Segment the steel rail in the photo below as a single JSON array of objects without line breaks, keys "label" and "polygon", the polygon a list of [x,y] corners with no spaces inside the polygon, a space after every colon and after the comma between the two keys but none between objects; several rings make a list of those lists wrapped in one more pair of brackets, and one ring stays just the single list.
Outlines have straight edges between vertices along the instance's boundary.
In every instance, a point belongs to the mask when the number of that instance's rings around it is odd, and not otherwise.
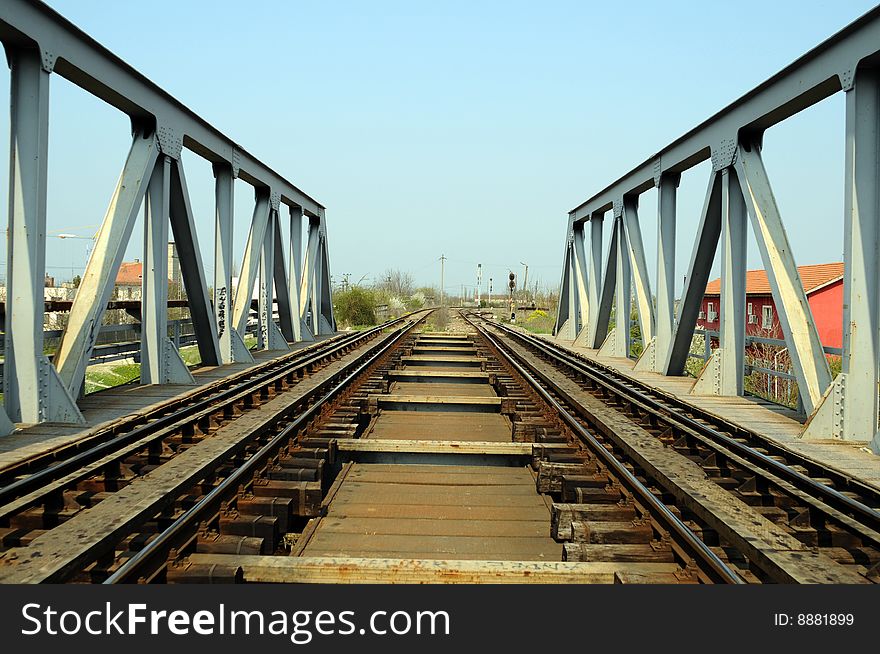
[{"label": "steel rail", "polygon": [[[187,418],[194,416],[243,393],[252,392],[260,387],[271,383],[277,378],[305,368],[354,344],[371,338],[376,334],[405,318],[399,318],[366,331],[353,334],[334,341],[326,347],[313,350],[304,358],[295,356],[286,360],[279,366],[276,361],[271,362],[255,376],[247,375],[244,381],[181,408],[115,437],[109,434],[102,442],[48,467],[0,488],[0,507],[63,478],[81,468],[154,434],[158,440],[166,436],[162,431]],[[35,498],[29,502],[29,507],[39,503],[40,498]],[[0,510],[0,520],[9,517]],[[76,484],[81,479],[71,479],[70,484]],[[16,512],[27,507],[17,506]]]},{"label": "steel rail", "polygon": [[563,421],[593,452],[602,462],[639,500],[647,510],[657,518],[659,523],[670,532],[693,560],[704,564],[706,574],[716,582],[732,584],[746,583],[702,541],[630,471],[592,434],[544,388],[544,384],[551,386],[556,393],[567,398],[567,394],[546,378],[541,384],[520,362],[520,357],[506,349],[501,342],[486,330],[463,315],[465,319],[476,329],[519,375],[529,383],[542,400],[550,406]]},{"label": "steel rail", "polygon": [[759,466],[791,484],[812,497],[849,516],[870,529],[880,532],[880,513],[865,504],[823,484],[731,437],[682,413],[671,414],[661,409],[656,399],[649,394],[632,387],[614,377],[608,376],[607,371],[602,374],[588,367],[589,363],[566,352],[560,347],[493,322],[499,329],[530,345],[551,359],[613,392],[630,400],[640,402],[650,411],[669,422],[676,423],[700,434],[735,453],[755,465]]},{"label": "steel rail", "polygon": [[229,376],[193,390],[184,397],[161,404],[145,413],[125,417],[115,422],[112,427],[105,428],[81,439],[41,452],[15,463],[0,469],[0,484],[13,483],[9,480],[22,476],[32,469],[43,465],[47,466],[72,451],[77,452],[91,447],[96,443],[111,439],[121,433],[121,428],[163,418],[174,404],[199,401],[236,383],[267,371],[270,367],[282,365],[296,358],[311,354],[327,346],[350,336],[341,334],[321,341],[272,360],[266,361]]},{"label": "steel rail", "polygon": [[178,549],[196,533],[200,524],[209,520],[218,513],[225,498],[236,495],[241,487],[246,487],[252,483],[255,474],[301,427],[320,414],[322,409],[376,361],[394,348],[398,342],[418,324],[427,317],[427,313],[422,318],[415,320],[408,326],[401,327],[398,333],[379,346],[378,350],[368,355],[366,359],[353,363],[355,369],[285,427],[240,466],[127,561],[105,580],[103,584],[134,583],[145,577],[143,572],[151,562],[166,561],[173,550]]}]

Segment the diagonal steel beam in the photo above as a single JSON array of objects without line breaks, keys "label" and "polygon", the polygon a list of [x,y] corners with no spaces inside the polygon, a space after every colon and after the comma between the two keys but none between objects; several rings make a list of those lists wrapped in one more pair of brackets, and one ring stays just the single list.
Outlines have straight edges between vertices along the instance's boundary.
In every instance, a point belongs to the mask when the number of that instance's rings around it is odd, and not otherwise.
[{"label": "diagonal steel beam", "polygon": [[290,300],[290,294],[288,286],[288,272],[285,258],[280,225],[280,211],[275,210],[272,222],[274,236],[273,241],[274,254],[273,259],[273,267],[275,296],[278,308],[281,333],[287,341],[295,341],[294,324],[295,318]]},{"label": "diagonal steel beam", "polygon": [[646,347],[654,336],[654,315],[653,302],[647,265],[638,214],[638,198],[628,196],[623,199],[622,222],[624,229],[627,254],[629,259],[642,342]]},{"label": "diagonal steel beam", "polygon": [[677,321],[673,331],[671,343],[664,367],[664,375],[683,375],[700,308],[719,241],[721,230],[721,174],[713,171],[711,175],[696,236],[679,308]]},{"label": "diagonal steel beam", "polygon": [[238,287],[235,294],[233,310],[233,325],[242,337],[245,332],[255,283],[257,278],[261,252],[268,224],[270,207],[268,190],[256,190],[255,205],[250,230],[242,264]]},{"label": "diagonal steel beam", "polygon": [[[595,319],[590,321],[590,348],[599,349],[607,336],[617,279],[617,266],[619,231],[618,221],[613,222],[604,274],[602,278],[602,287]],[[601,248],[601,239],[597,244]]]},{"label": "diagonal steel beam", "polygon": [[790,245],[778,206],[762,158],[759,143],[750,143],[739,147],[736,159],[736,169],[755,237],[766,269],[778,315],[805,410],[809,416],[814,411],[831,382],[830,371]]},{"label": "diagonal steel beam", "polygon": [[133,143],[96,240],[95,246],[87,265],[72,305],[67,324],[54,360],[59,376],[72,396],[78,396],[84,378],[85,370],[96,342],[105,308],[115,285],[116,277],[158,155],[157,141],[152,133],[136,132]]},{"label": "diagonal steel beam", "polygon": [[182,279],[186,291],[189,310],[197,339],[202,365],[215,366],[222,362],[212,307],[198,241],[194,218],[190,203],[182,162],[177,158],[171,168],[171,185],[170,208],[171,226],[180,262]]},{"label": "diagonal steel beam", "polygon": [[584,243],[584,226],[576,223],[573,227],[573,241],[572,245],[574,256],[574,271],[578,302],[577,324],[574,332],[576,337],[588,325],[591,306],[588,293],[588,274]]}]

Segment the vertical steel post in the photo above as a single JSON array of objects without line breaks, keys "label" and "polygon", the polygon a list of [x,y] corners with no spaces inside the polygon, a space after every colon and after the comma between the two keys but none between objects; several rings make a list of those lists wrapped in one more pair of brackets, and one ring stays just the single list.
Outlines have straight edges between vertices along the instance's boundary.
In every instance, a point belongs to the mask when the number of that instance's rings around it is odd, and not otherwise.
[{"label": "vertical steel post", "polygon": [[43,352],[48,134],[49,108],[49,71],[44,68],[38,50],[15,49],[10,51],[11,78],[10,97],[10,145],[6,320],[5,325],[5,356],[3,376],[4,404],[9,417],[12,421],[32,423],[48,420],[81,423],[82,417],[74,401]]},{"label": "vertical steel post", "polygon": [[215,188],[215,241],[213,306],[221,358],[224,365],[236,361],[233,349],[233,332],[231,308],[233,248],[234,175],[232,167],[227,164],[214,164]]},{"label": "vertical steel post", "polygon": [[658,192],[657,267],[657,299],[654,370],[658,372],[663,370],[671,344],[674,321],[675,281],[676,200],[677,190],[681,175],[674,173],[661,174]]},{"label": "vertical steel post", "polygon": [[719,394],[724,395],[742,395],[744,374],[746,282],[747,230],[747,212],[734,167],[728,166],[721,171],[722,182],[721,189],[722,196],[721,209],[722,230],[721,235],[722,259],[720,313],[720,347],[722,352]]},{"label": "vertical steel post", "polygon": [[144,240],[144,255],[142,269],[141,344],[141,384],[165,384],[165,360],[164,351],[167,338],[168,261],[168,240],[170,209],[170,177],[171,159],[163,153],[157,161],[150,179],[145,199]]},{"label": "vertical steel post", "polygon": [[621,213],[615,217],[617,237],[615,309],[615,341],[612,356],[624,358],[629,357],[630,345],[631,289],[631,273],[626,232],[623,225],[623,217]]},{"label": "vertical steel post", "polygon": [[846,92],[845,247],[843,356],[842,367],[845,383],[843,391],[843,426],[841,435],[844,439],[871,441],[875,450],[880,450],[880,440],[877,435],[880,396],[877,391],[880,386],[880,187],[880,73],[875,69],[857,70],[854,87]]}]

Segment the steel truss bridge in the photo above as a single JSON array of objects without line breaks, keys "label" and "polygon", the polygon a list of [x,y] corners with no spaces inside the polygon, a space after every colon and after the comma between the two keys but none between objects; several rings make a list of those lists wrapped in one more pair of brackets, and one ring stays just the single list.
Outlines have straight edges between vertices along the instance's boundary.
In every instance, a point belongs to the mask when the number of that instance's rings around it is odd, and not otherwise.
[{"label": "steel truss bridge", "polygon": [[[618,320],[609,332],[612,308],[635,304],[645,350],[634,368],[670,376],[682,376],[713,260],[721,250],[720,345],[702,371],[692,393],[735,397],[743,394],[746,317],[746,232],[750,223],[767,273],[807,422],[802,437],[809,439],[840,439],[870,443],[879,454],[880,373],[880,147],[880,9],[874,9],[569,211],[555,334],[597,352],[600,357],[628,357],[630,350],[629,321]],[[797,269],[796,262],[762,157],[764,131],[836,93],[845,93],[845,256],[842,373],[833,380]],[[712,169],[686,275],[685,286],[676,311],[675,291],[676,193],[682,172],[711,159]],[[657,188],[657,288],[651,288],[639,215],[639,195]],[[606,221],[611,232],[610,245],[603,258],[602,239]]]},{"label": "steel truss bridge", "polygon": [[[141,340],[142,384],[194,383],[192,376],[167,334],[167,245],[170,226],[180,259],[182,277],[202,363],[210,365],[254,360],[243,343],[253,289],[259,283],[260,345],[267,350],[287,350],[287,342],[308,340],[334,331],[325,207],[44,4],[25,0],[11,0],[0,5],[0,35],[11,71],[11,123],[5,352],[3,386],[5,411],[0,411],[0,431],[11,432],[11,422],[84,422],[76,401],[83,391],[85,371],[95,346],[105,310],[142,203],[146,206]],[[43,336],[49,94],[52,75],[59,75],[131,117],[131,146],[70,311],[70,318],[52,362],[43,353]],[[214,279],[206,279],[181,157],[184,148],[212,163],[215,179]],[[232,293],[233,182],[236,178],[254,187],[255,201],[237,294]],[[281,243],[281,220],[290,221],[290,244]],[[279,324],[270,319],[273,297],[278,298]],[[308,221],[307,243],[302,247],[302,221]]]}]

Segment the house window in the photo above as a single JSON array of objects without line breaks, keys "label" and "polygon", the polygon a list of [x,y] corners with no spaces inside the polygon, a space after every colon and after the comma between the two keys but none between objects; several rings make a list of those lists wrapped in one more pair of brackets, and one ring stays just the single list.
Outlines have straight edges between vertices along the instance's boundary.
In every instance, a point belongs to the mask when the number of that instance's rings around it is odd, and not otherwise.
[{"label": "house window", "polygon": [[748,315],[752,315],[753,313],[753,305],[750,301],[747,305],[747,311]]},{"label": "house window", "polygon": [[762,328],[768,330],[772,329],[773,325],[773,307],[769,305],[762,306]]},{"label": "house window", "polygon": [[710,323],[715,322],[717,317],[717,313],[715,312],[714,303],[710,302],[707,305],[707,321]]}]

